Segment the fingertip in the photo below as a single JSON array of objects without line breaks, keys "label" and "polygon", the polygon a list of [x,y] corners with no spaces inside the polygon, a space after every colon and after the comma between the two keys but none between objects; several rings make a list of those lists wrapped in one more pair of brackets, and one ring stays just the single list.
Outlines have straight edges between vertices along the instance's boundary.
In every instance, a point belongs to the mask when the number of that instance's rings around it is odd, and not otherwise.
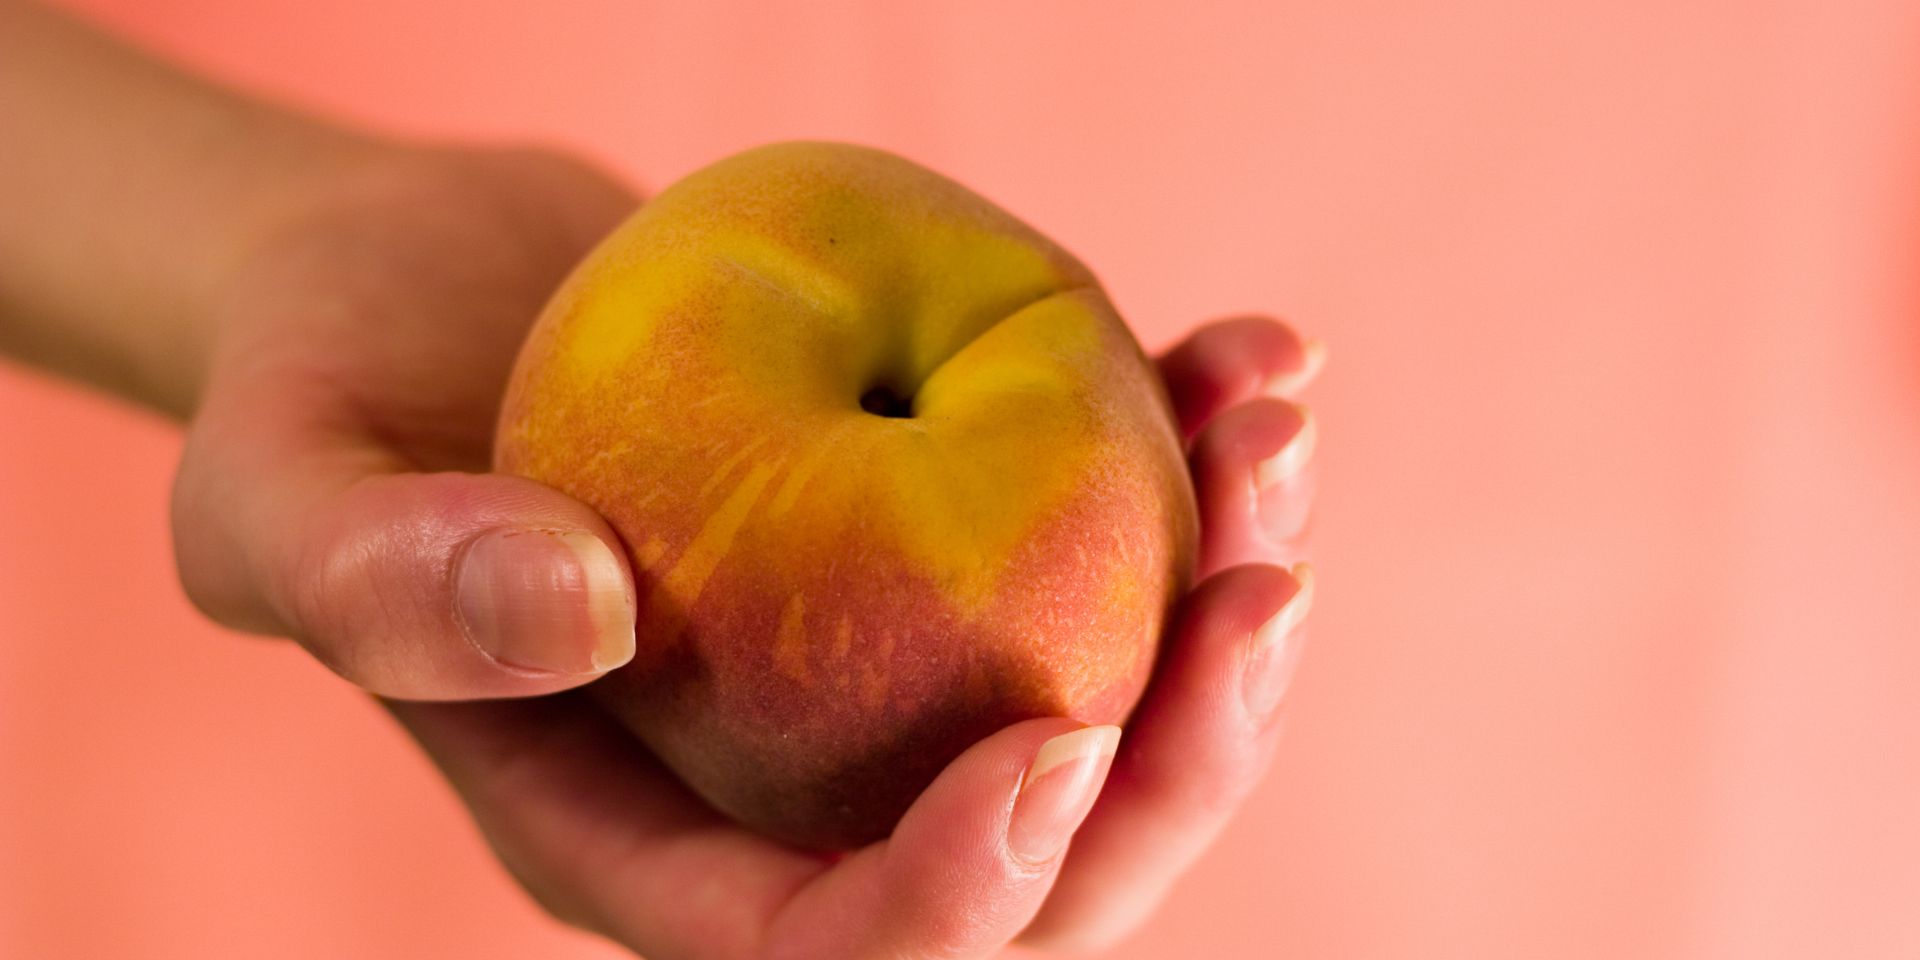
[{"label": "fingertip", "polygon": [[1121,728],[1113,725],[1092,725],[1054,736],[1040,745],[1023,777],[1008,825],[1008,845],[1013,857],[1030,865],[1043,865],[1059,856],[1092,808],[1107,777],[1121,737]]},{"label": "fingertip", "polygon": [[1303,405],[1286,401],[1276,401],[1283,405],[1257,423],[1248,424],[1247,431],[1250,435],[1242,441],[1255,448],[1271,446],[1273,434],[1285,427],[1282,412],[1289,413],[1293,422],[1291,430],[1273,451],[1259,456],[1254,465],[1256,487],[1262,490],[1268,490],[1298,476],[1310,463],[1318,442],[1318,422],[1310,409]]},{"label": "fingertip", "polygon": [[1317,433],[1312,412],[1303,404],[1278,398],[1260,397],[1238,404],[1214,419],[1196,439],[1193,457],[1228,462],[1234,466],[1262,464],[1283,453],[1296,438]]},{"label": "fingertip", "polygon": [[922,794],[881,849],[885,850],[870,894],[879,897],[876,946],[913,954],[984,955],[1011,940],[1038,912],[1060,869],[1062,851],[1087,815],[1111,764],[1120,731],[1112,726],[1090,726],[1067,718],[1041,718],[1014,724],[975,744],[948,766]]},{"label": "fingertip", "polygon": [[625,564],[605,541],[590,531],[507,527],[491,529],[471,539],[459,555],[454,608],[463,631],[482,653],[508,669],[589,679],[630,662],[635,652],[635,596]]},{"label": "fingertip", "polygon": [[1024,943],[1056,949],[1087,949],[1111,944],[1145,920],[1179,875],[1199,856],[1262,777],[1278,739],[1270,708],[1260,707],[1255,697],[1279,698],[1298,655],[1299,625],[1311,596],[1314,573],[1304,563],[1291,570],[1270,564],[1249,564],[1220,571],[1197,586],[1183,606],[1164,663],[1130,725],[1130,744],[1118,763],[1118,779],[1078,833],[1063,872],[1036,923],[1020,936]]},{"label": "fingertip", "polygon": [[1303,338],[1287,324],[1271,317],[1254,315],[1225,318],[1206,324],[1165,354],[1159,364],[1185,433],[1191,437],[1221,412],[1259,396],[1292,396],[1315,378],[1328,355],[1324,341]]},{"label": "fingertip", "polygon": [[1297,595],[1310,594],[1312,567],[1302,562],[1290,569],[1276,564],[1248,563],[1220,571],[1197,585],[1182,608],[1175,635],[1173,668],[1191,651],[1197,640],[1214,647],[1235,643],[1270,624]]},{"label": "fingertip", "polygon": [[1303,625],[1312,608],[1316,590],[1316,577],[1312,566],[1303,562],[1294,565],[1288,573],[1295,586],[1284,602],[1249,636],[1241,680],[1247,717],[1257,727],[1264,726],[1275,713],[1290,687],[1302,653],[1305,637]]},{"label": "fingertip", "polygon": [[1246,402],[1220,415],[1201,432],[1188,455],[1202,520],[1202,575],[1236,564],[1252,562],[1290,562],[1296,559],[1310,518],[1320,431],[1317,418],[1305,406],[1271,397]]},{"label": "fingertip", "polygon": [[[937,846],[944,849],[940,855],[993,859],[1004,853],[1011,814],[1027,779],[1049,771],[1035,768],[1049,742],[1065,741],[1090,727],[1072,719],[1055,717],[1033,719],[1011,725],[978,742],[946,766],[903,816],[889,843],[897,847]],[[1066,758],[1057,745],[1048,757]]]},{"label": "fingertip", "polygon": [[1316,337],[1300,342],[1296,363],[1268,376],[1264,391],[1267,395],[1286,398],[1296,396],[1317,380],[1325,365],[1328,354],[1327,344],[1323,339]]},{"label": "fingertip", "polygon": [[1314,602],[1315,578],[1312,566],[1301,562],[1291,569],[1271,564],[1248,564],[1221,571],[1198,586],[1182,611],[1160,675],[1137,712],[1144,728],[1129,754],[1128,784],[1135,793],[1160,794],[1170,807],[1204,806],[1203,796],[1234,796],[1255,766],[1246,761],[1269,748],[1270,719],[1290,686],[1303,646],[1303,625]]}]

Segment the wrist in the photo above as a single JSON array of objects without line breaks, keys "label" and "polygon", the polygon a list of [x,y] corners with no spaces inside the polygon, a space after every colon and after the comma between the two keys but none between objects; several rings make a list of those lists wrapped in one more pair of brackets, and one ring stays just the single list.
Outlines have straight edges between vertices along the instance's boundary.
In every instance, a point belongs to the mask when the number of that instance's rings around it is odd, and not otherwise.
[{"label": "wrist", "polygon": [[211,305],[227,276],[252,248],[346,171],[387,148],[372,139],[221,88],[154,60],[48,7],[0,3],[0,141],[32,145],[0,154],[0,263],[0,351],[178,417],[191,412],[213,334]]},{"label": "wrist", "polygon": [[201,241],[194,245],[186,270],[175,278],[173,317],[160,326],[178,333],[178,350],[155,372],[168,381],[161,408],[181,416],[192,410],[228,316],[227,301],[235,283],[286,236],[317,216],[372,171],[390,164],[405,149],[389,141],[266,106],[250,105],[254,115],[236,121],[232,134],[206,152],[197,180],[208,204]]}]

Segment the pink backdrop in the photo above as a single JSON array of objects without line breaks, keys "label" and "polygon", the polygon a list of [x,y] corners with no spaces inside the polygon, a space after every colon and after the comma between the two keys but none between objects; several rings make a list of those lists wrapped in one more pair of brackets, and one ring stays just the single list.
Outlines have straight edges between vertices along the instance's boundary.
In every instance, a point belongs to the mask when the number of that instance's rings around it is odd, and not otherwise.
[{"label": "pink backdrop", "polygon": [[[738,147],[797,136],[862,140],[926,160],[1018,211],[1094,264],[1150,345],[1223,311],[1278,310],[1332,342],[1334,362],[1312,398],[1323,425],[1317,624],[1278,767],[1234,828],[1122,958],[1920,957],[1920,203],[1920,8],[1911,4],[1526,2],[1169,4],[1156,14],[1113,3],[633,3],[622,0],[88,0],[100,17],[205,69],[397,131],[545,137],[581,147],[654,187]],[[0,383],[0,957],[609,958],[612,949],[552,925],[511,887],[430,768],[366,700],[288,646],[227,635],[196,618],[173,583],[163,519],[176,432],[145,417],[7,368]]]}]

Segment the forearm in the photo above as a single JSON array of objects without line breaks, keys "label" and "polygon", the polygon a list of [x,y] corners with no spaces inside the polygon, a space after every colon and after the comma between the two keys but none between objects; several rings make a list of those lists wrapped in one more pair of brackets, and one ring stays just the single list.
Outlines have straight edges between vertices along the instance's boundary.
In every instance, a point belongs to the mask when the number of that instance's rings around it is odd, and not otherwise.
[{"label": "forearm", "polygon": [[0,0],[0,249],[0,352],[104,388],[181,417],[191,411],[204,368],[213,315],[224,277],[242,257],[324,183],[374,148],[354,134],[228,91],[148,58],[55,11],[23,0]]}]

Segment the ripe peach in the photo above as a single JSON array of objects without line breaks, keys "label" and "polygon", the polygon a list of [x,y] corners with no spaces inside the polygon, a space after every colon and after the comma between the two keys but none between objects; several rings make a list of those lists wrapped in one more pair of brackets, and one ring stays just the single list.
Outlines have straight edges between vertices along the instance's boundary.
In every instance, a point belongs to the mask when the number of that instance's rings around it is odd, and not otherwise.
[{"label": "ripe peach", "polygon": [[970,743],[1015,720],[1055,714],[1097,724],[1122,720],[1142,693],[1168,613],[1189,580],[1197,522],[1181,444],[1161,382],[1091,273],[1048,239],[959,184],[885,152],[839,144],[795,143],[760,148],[719,162],[672,186],[611,235],[576,271],[542,314],[515,368],[499,425],[496,467],[555,486],[600,510],[623,536],[640,587],[639,652],[631,664],[588,688],[704,799],[742,822],[795,844],[839,848],[883,837],[929,779]]}]

